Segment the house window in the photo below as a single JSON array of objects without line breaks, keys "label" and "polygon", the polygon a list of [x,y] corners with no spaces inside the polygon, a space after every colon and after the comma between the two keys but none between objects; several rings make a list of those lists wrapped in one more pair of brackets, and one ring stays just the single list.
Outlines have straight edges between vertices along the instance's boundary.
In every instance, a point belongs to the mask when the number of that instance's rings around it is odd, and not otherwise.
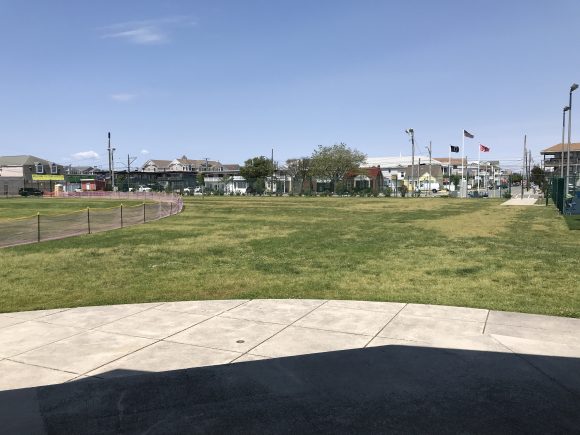
[{"label": "house window", "polygon": [[43,174],[44,172],[43,166],[42,163],[36,163],[35,165],[36,173],[39,174]]},{"label": "house window", "polygon": [[58,174],[58,166],[54,163],[52,163],[51,166],[51,174]]}]

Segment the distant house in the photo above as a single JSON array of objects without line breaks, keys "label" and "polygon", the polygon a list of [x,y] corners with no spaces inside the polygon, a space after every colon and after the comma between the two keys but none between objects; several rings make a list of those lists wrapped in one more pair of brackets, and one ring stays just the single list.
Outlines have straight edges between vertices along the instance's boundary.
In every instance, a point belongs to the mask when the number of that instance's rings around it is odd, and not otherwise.
[{"label": "distant house", "polygon": [[198,183],[198,174],[202,173],[204,177],[204,185],[206,190],[237,191],[245,191],[245,180],[239,179],[240,166],[236,164],[223,164],[217,161],[202,159],[190,159],[186,155],[172,160],[149,160],[142,166],[141,171],[131,173],[130,182],[131,186],[148,185],[154,188],[178,192],[187,187],[196,187]]},{"label": "distant house", "polygon": [[440,157],[433,158],[440,163],[442,167],[444,177],[448,178],[449,174],[461,175],[462,168],[465,168],[467,163],[467,159],[458,158]]},{"label": "distant house", "polygon": [[[397,156],[393,157],[369,157],[360,167],[380,167],[384,180],[384,187],[393,187],[396,185],[401,185],[401,182],[407,183],[411,177],[412,171],[410,170],[413,160],[412,156]],[[414,160],[415,170],[420,161],[424,163],[429,160],[429,158],[421,155],[415,155]],[[434,164],[439,163],[433,158],[432,163]]]},{"label": "distant house", "polygon": [[383,189],[384,183],[384,178],[381,166],[362,168],[349,172],[344,179],[348,191],[368,189],[373,193],[378,193]]},{"label": "distant house", "polygon": [[170,162],[168,171],[174,171],[200,172],[205,171],[219,171],[221,166],[221,162],[202,159],[193,160],[187,158],[185,155],[180,158],[174,160]]},{"label": "distant house", "polygon": [[31,155],[21,155],[17,156],[4,156],[0,157],[0,195],[17,195],[20,188],[36,188],[48,192],[52,192],[56,183],[63,183],[65,179],[65,169],[62,165]]},{"label": "distant house", "polygon": [[[545,170],[559,176],[562,173],[565,177],[568,164],[568,144],[560,144],[554,145],[541,151],[540,153],[543,157],[543,162]],[[570,154],[569,171],[570,175],[580,174],[580,143],[570,143]]]},{"label": "distant house", "polygon": [[142,167],[142,172],[165,172],[170,170],[170,164],[173,162],[170,160],[148,160]]}]

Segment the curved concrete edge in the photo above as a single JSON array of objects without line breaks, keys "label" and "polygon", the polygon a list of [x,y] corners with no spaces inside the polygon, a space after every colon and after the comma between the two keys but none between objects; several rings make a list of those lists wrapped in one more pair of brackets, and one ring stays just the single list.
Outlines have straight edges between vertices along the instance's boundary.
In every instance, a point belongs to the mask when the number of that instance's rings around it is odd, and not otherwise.
[{"label": "curved concrete edge", "polygon": [[[197,367],[381,346],[401,346],[580,358],[580,319],[494,311],[473,308],[381,302],[327,300],[225,300],[191,301],[86,307],[0,314],[0,391],[60,383],[87,377],[103,379],[147,372],[159,372]],[[580,393],[580,373],[576,373],[573,383]]]}]

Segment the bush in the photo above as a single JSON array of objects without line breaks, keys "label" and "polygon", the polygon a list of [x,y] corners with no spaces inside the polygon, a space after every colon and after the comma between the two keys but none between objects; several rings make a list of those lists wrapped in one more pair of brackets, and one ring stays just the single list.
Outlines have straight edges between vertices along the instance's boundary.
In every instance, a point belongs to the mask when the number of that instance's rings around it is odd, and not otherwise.
[{"label": "bush", "polygon": [[512,197],[511,193],[507,192],[506,191],[503,195],[503,198],[508,199],[510,199]]}]

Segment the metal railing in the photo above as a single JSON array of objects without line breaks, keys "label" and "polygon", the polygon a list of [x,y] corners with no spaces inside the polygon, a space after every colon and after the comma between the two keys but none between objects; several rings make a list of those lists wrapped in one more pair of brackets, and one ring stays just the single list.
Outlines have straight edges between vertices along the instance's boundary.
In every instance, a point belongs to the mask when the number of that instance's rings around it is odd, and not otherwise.
[{"label": "metal railing", "polygon": [[183,208],[182,196],[171,194],[141,192],[137,193],[101,192],[61,193],[57,197],[124,200],[143,201],[142,204],[129,206],[123,205],[107,208],[89,208],[61,214],[44,214],[38,213],[34,216],[12,219],[0,220],[0,248],[24,244],[37,243],[43,241],[59,239],[86,234],[91,234],[135,225],[157,220],[180,213]]}]

